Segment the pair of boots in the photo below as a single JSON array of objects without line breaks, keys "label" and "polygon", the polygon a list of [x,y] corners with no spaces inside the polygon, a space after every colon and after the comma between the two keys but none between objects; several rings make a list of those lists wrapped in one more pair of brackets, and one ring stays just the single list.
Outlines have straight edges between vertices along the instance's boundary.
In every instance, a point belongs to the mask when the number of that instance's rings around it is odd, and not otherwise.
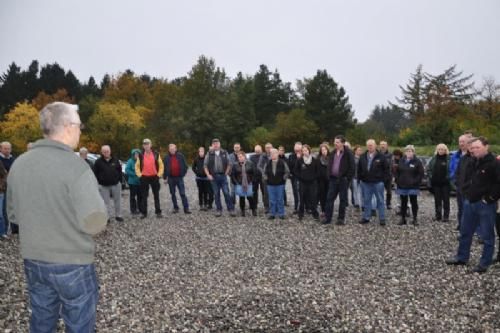
[{"label": "pair of boots", "polygon": [[[401,221],[397,224],[400,225],[406,225],[407,223],[406,218],[407,217],[403,215],[401,218]],[[418,220],[416,216],[413,216],[412,223],[415,226],[419,225],[418,224]]]}]

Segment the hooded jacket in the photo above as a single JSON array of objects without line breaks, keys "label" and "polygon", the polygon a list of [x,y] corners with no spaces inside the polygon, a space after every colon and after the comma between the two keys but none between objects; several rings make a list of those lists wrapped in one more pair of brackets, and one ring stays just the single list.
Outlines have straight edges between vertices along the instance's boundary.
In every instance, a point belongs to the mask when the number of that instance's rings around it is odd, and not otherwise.
[{"label": "hooded jacket", "polygon": [[134,157],[135,153],[141,154],[140,153],[142,152],[138,149],[132,149],[130,158],[127,162],[125,172],[127,176],[127,181],[129,185],[140,185],[140,180],[136,173],[135,168],[136,162],[137,162],[135,158]]}]

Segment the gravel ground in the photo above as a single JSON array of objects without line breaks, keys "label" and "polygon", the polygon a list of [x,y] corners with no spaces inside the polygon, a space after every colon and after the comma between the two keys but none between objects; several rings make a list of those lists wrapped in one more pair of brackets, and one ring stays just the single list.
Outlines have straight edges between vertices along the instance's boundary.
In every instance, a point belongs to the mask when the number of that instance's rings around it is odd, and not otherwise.
[{"label": "gravel ground", "polygon": [[[232,218],[225,212],[222,218],[215,218],[212,212],[199,212],[194,178],[190,172],[186,185],[193,215],[169,214],[172,206],[166,186],[161,189],[162,208],[166,217],[142,220],[126,216],[125,223],[112,222],[105,233],[99,235],[96,262],[101,286],[97,325],[98,332],[457,332],[500,332],[500,265],[493,266],[485,275],[468,274],[468,270],[479,260],[480,248],[475,241],[470,267],[447,267],[443,261],[457,250],[455,223],[432,223],[433,200],[425,191],[420,200],[420,226],[398,226],[394,210],[388,213],[389,226],[382,227],[375,223],[358,225],[359,213],[349,207],[346,226],[321,226],[309,217],[299,223],[288,206],[287,219],[279,222],[266,220],[261,209],[257,218],[249,216]],[[28,301],[17,235],[0,242],[0,329],[5,328],[5,332],[26,332],[29,320]],[[128,192],[123,192],[123,203],[128,209]],[[293,197],[288,187],[288,201]]]}]

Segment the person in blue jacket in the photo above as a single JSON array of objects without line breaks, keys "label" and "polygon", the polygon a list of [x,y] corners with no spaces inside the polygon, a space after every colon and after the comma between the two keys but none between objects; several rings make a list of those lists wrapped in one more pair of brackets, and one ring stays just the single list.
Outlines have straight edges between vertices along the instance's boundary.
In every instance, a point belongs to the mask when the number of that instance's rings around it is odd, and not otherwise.
[{"label": "person in blue jacket", "polygon": [[135,166],[136,162],[140,155],[141,151],[138,149],[132,149],[130,158],[127,162],[125,171],[127,178],[127,183],[129,184],[130,198],[129,197],[130,203],[130,211],[132,215],[136,215],[140,214],[139,209],[139,204],[141,200],[140,181],[139,177],[136,175]]}]

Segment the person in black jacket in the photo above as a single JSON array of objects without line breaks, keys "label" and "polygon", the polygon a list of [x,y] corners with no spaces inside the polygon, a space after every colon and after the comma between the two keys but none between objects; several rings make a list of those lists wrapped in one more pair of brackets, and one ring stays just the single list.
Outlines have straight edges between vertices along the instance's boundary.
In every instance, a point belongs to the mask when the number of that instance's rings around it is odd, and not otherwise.
[{"label": "person in black jacket", "polygon": [[[255,165],[257,169],[257,173],[253,180],[253,199],[257,208],[259,201],[259,191],[260,189],[263,199],[264,197],[264,189],[262,186],[262,175],[261,170],[257,167],[259,162],[262,155],[262,148],[259,144],[254,147],[254,154],[250,157],[250,161]],[[267,205],[265,202],[263,204]]]},{"label": "person in black jacket", "polygon": [[206,175],[204,170],[205,148],[200,146],[198,150],[198,155],[193,159],[192,169],[195,174],[196,178],[196,182],[198,190],[198,194],[200,210],[204,211],[212,209],[214,198],[211,184]]},{"label": "person in black jacket", "polygon": [[110,200],[112,197],[114,204],[114,215],[116,221],[123,222],[123,219],[121,213],[121,191],[122,169],[119,160],[111,156],[111,149],[107,144],[101,147],[101,157],[97,159],[94,165],[94,170],[99,186],[99,191],[105,203],[108,210],[108,216],[113,216],[110,205]]},{"label": "person in black jacket", "polygon": [[165,181],[165,184],[168,184],[174,209],[172,213],[178,213],[179,209],[176,194],[176,188],[178,188],[185,214],[191,214],[187,197],[185,193],[185,189],[184,178],[188,170],[188,167],[184,155],[177,150],[177,146],[172,143],[169,146],[169,153],[164,158],[164,172],[163,177]]},{"label": "person in black jacket", "polygon": [[386,224],[385,219],[384,188],[384,183],[390,176],[390,163],[386,160],[385,156],[376,150],[376,143],[374,139],[369,139],[366,144],[367,146],[367,150],[360,158],[358,165],[358,176],[361,182],[364,209],[361,224],[365,224],[370,222],[371,212],[371,201],[373,196],[375,195],[376,199],[380,225],[384,226]]},{"label": "person in black jacket", "polygon": [[[463,189],[465,182],[465,178],[468,173],[468,171],[472,166],[474,159],[472,156],[470,149],[471,147],[471,143],[470,139],[465,143],[467,151],[464,154],[462,151],[457,163],[452,180],[456,188],[457,204],[458,208],[457,217],[457,230],[460,230],[463,212],[463,200],[464,202],[463,193]],[[451,165],[451,159],[450,162]]]},{"label": "person in black jacket", "polygon": [[300,202],[298,216],[299,214],[299,220],[303,220],[305,209],[312,212],[314,219],[319,220],[319,214],[317,210],[317,184],[320,172],[319,161],[311,155],[311,149],[309,145],[303,145],[302,150],[302,157],[297,160],[295,167],[295,176],[300,180]]},{"label": "person in black jacket", "polygon": [[470,251],[473,235],[476,229],[477,225],[481,225],[481,233],[483,241],[483,249],[479,264],[471,272],[480,273],[485,273],[492,262],[494,252],[496,207],[497,202],[500,197],[500,162],[488,151],[489,147],[487,139],[482,137],[472,139],[471,146],[471,152],[474,158],[471,168],[467,168],[462,191],[464,196],[462,221],[461,222],[459,247],[456,256],[446,261],[447,265],[466,265],[470,256]]},{"label": "person in black jacket", "polygon": [[[247,199],[249,203],[251,211],[253,216],[257,216],[256,204],[253,198],[253,188],[251,192],[249,187],[253,187],[254,180],[257,174],[257,169],[253,162],[246,159],[246,155],[244,151],[241,150],[236,153],[236,163],[234,163],[231,175],[233,184],[235,184],[235,195],[239,197],[239,201],[241,213],[242,216],[245,216],[245,199]],[[241,187],[241,191],[237,191],[240,189]]]},{"label": "person in black jacket", "polygon": [[290,155],[288,159],[288,163],[289,169],[291,173],[290,175],[290,179],[292,187],[292,191],[294,200],[294,209],[293,214],[297,214],[300,202],[300,182],[298,178],[295,174],[295,166],[297,161],[301,158],[302,154],[302,142],[296,142],[294,146],[294,152]]},{"label": "person in black jacket", "polygon": [[396,193],[401,197],[401,220],[399,225],[403,225],[406,224],[406,211],[408,203],[408,199],[410,200],[413,218],[413,225],[418,225],[417,215],[418,211],[418,203],[417,198],[420,193],[420,186],[424,173],[424,169],[421,161],[415,156],[415,149],[413,145],[409,145],[405,147],[405,156],[400,159],[396,172],[396,177],[397,188]]},{"label": "person in black jacket", "polygon": [[449,222],[450,205],[450,192],[449,163],[450,160],[448,147],[445,144],[441,143],[436,146],[435,153],[426,167],[430,185],[434,196],[435,208],[435,221]]},{"label": "person in black jacket", "polygon": [[320,205],[321,213],[321,217],[324,218],[326,209],[327,197],[329,184],[328,173],[327,171],[330,155],[329,147],[326,143],[320,144],[318,157],[320,170],[320,175],[318,179],[318,200]]},{"label": "person in black jacket", "polygon": [[[281,145],[278,148],[279,155],[279,159],[283,160],[288,166],[288,159],[285,154],[285,147]],[[286,184],[285,184],[283,196],[284,206],[288,206],[287,199],[286,188]]]},{"label": "person in black jacket", "polygon": [[263,175],[266,181],[269,198],[270,214],[268,218],[272,220],[277,216],[281,219],[285,219],[285,214],[283,197],[284,187],[287,179],[289,175],[289,171],[287,163],[281,159],[279,159],[279,153],[277,149],[271,148],[269,161],[265,164]]},{"label": "person in black jacket", "polygon": [[351,151],[345,144],[345,138],[341,135],[335,136],[335,149],[331,154],[328,163],[326,174],[329,180],[325,219],[324,224],[328,224],[331,223],[333,213],[334,203],[338,194],[340,198],[338,217],[336,225],[341,225],[345,224],[345,213],[348,201],[348,189],[355,172],[354,168],[355,166],[354,157]]}]

